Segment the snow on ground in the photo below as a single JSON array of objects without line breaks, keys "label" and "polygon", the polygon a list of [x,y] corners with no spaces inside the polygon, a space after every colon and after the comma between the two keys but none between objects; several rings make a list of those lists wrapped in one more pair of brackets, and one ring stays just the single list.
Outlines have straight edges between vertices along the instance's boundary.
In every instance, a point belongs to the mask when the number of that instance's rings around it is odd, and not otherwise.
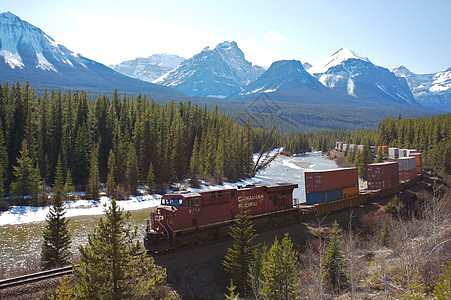
[{"label": "snow on ground", "polygon": [[[49,211],[49,207],[17,206],[12,206],[10,210],[2,213],[0,213],[0,226],[10,224],[17,224],[44,221]],[[67,208],[66,217],[71,217],[85,215],[99,215],[104,213],[105,205],[108,205],[112,200],[108,197],[103,196],[98,200],[87,200],[67,201]],[[161,195],[146,195],[144,196],[133,196],[126,200],[117,200],[117,204],[125,210],[137,210],[156,206],[160,203]]]}]

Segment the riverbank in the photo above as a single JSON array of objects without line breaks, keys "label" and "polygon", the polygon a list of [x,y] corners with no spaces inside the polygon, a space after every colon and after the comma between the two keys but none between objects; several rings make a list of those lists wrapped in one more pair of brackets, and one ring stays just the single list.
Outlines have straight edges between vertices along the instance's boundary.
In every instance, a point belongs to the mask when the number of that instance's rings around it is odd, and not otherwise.
[{"label": "riverbank", "polygon": [[333,161],[341,168],[354,167],[356,166],[352,163],[347,162],[345,159],[344,152],[338,151],[334,149],[333,150],[329,150],[327,153],[323,154],[323,157]]}]

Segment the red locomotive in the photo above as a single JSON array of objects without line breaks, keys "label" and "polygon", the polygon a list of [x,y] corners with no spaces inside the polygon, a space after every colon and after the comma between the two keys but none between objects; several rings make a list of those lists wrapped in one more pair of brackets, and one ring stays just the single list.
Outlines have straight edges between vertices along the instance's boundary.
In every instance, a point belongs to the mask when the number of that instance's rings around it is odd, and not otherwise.
[{"label": "red locomotive", "polygon": [[144,240],[145,247],[150,251],[161,250],[189,243],[219,238],[227,236],[229,225],[233,223],[235,215],[240,212],[241,205],[245,205],[250,215],[256,216],[279,211],[293,207],[292,191],[299,185],[288,183],[278,183],[267,185],[250,185],[233,189],[225,189],[201,192],[190,192],[184,191],[164,195],[159,206],[155,207],[151,213],[151,217],[148,223]]}]

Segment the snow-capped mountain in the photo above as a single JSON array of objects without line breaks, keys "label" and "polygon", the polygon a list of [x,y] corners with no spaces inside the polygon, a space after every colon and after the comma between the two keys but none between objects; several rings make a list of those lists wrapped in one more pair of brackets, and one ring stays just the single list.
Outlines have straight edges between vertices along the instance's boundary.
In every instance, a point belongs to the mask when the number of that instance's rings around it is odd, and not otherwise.
[{"label": "snow-capped mountain", "polygon": [[238,47],[236,42],[230,42],[226,41],[217,45],[214,49],[208,47],[204,48],[201,52],[182,62],[178,67],[153,82],[170,87],[173,87],[191,96],[210,97],[224,98],[232,94],[239,92],[249,83],[254,80],[264,72],[263,68],[256,66],[246,60],[244,54]]},{"label": "snow-capped mountain", "polygon": [[167,54],[154,54],[146,58],[142,57],[137,58],[133,60],[125,61],[115,65],[109,66],[114,70],[124,75],[145,81],[152,82],[173,69],[179,65],[185,58],[175,55]]},{"label": "snow-capped mountain", "polygon": [[256,97],[260,94],[264,93],[274,95],[280,99],[282,94],[285,100],[297,99],[300,94],[304,96],[308,93],[315,93],[317,96],[321,93],[327,90],[320,82],[305,70],[301,62],[296,60],[281,60],[273,63],[268,70],[261,75],[258,79],[252,82],[242,91],[236,95],[229,96],[231,98],[252,97]]},{"label": "snow-capped mountain", "polygon": [[84,57],[69,50],[65,47],[55,42],[55,40],[40,29],[21,19],[10,12],[0,13],[0,82],[29,81],[32,87],[38,90],[45,88],[54,89],[83,89],[91,93],[111,92],[115,89],[132,93],[167,94],[182,94],[178,91],[127,77],[101,64]]},{"label": "snow-capped mountain", "polygon": [[451,68],[447,69],[446,71],[429,74],[416,74],[412,72],[404,66],[400,65],[392,68],[392,72],[399,77],[405,78],[415,98],[420,104],[431,107],[451,111]]},{"label": "snow-capped mountain", "polygon": [[317,78],[322,84],[335,90],[344,92],[356,98],[369,100],[373,99],[381,104],[389,105],[392,103],[416,103],[416,102],[405,80],[396,76],[387,69],[373,64],[369,59],[354,52],[346,48],[342,48],[318,65],[314,66],[307,71]]}]

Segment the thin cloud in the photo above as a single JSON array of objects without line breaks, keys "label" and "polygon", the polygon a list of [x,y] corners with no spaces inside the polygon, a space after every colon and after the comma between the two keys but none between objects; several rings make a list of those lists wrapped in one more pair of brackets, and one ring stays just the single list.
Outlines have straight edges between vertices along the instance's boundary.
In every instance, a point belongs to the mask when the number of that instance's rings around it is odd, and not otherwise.
[{"label": "thin cloud", "polygon": [[281,42],[286,40],[287,38],[283,35],[277,30],[269,30],[267,34],[263,36],[266,41],[275,42]]}]

